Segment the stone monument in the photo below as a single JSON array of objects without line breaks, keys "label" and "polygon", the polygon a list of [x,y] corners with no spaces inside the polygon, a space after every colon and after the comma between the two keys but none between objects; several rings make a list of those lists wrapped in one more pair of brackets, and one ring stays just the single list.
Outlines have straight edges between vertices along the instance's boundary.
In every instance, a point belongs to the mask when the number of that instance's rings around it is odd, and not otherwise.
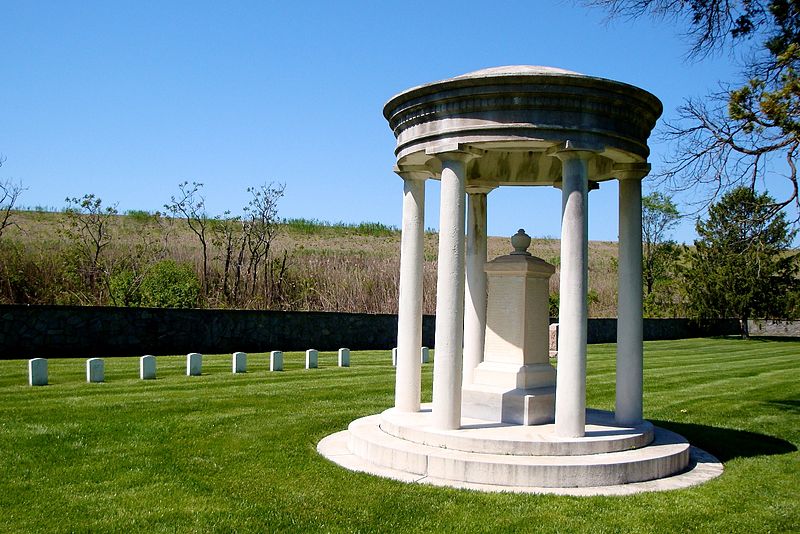
[{"label": "stone monument", "polygon": [[462,412],[464,416],[491,421],[530,425],[554,422],[556,372],[549,362],[548,330],[549,320],[548,305],[549,279],[555,270],[554,266],[526,252],[532,239],[521,229],[510,239],[515,250],[508,255],[501,256],[486,264],[488,296],[483,361],[476,366],[472,374],[472,382],[463,386]]},{"label": "stone monument", "polygon": [[[722,465],[676,434],[657,428],[643,419],[643,397],[641,181],[649,172],[647,140],[663,107],[654,95],[631,85],[550,67],[512,66],[486,69],[410,89],[390,98],[383,111],[396,138],[396,173],[404,180],[395,397],[394,408],[352,422],[347,430],[325,437],[317,447],[323,455],[345,467],[401,480],[493,491],[615,494],[689,486],[720,474]],[[586,409],[586,372],[589,191],[610,180],[619,181],[619,277],[615,412]],[[523,232],[514,237],[515,252],[487,263],[487,195],[500,186],[558,187],[562,196],[558,361],[555,375],[548,358],[547,281],[554,267],[525,253],[527,239]],[[432,404],[421,403],[421,369],[424,219],[425,185],[430,179],[440,181],[440,207],[436,321]]]}]

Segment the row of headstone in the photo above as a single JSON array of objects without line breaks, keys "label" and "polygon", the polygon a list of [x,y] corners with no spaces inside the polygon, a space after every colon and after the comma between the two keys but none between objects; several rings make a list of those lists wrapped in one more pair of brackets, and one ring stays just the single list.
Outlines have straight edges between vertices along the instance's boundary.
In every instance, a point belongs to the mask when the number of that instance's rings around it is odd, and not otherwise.
[{"label": "row of headstone", "polygon": [[[421,363],[426,364],[424,363],[429,363],[430,359],[430,348],[422,346],[420,355]],[[396,347],[392,349],[392,365],[396,367],[397,363],[397,355],[398,349]]]},{"label": "row of headstone", "polygon": [[[48,371],[47,360],[43,358],[35,358],[28,361],[29,384],[33,386],[48,385]],[[86,361],[86,382],[104,382],[104,360],[100,358],[91,358]],[[140,380],[156,379],[156,356],[146,355],[140,358]],[[200,376],[202,372],[202,355],[198,353],[188,353],[186,363],[186,376]],[[232,374],[246,373],[247,365],[247,354],[242,352],[235,352],[232,356]],[[283,351],[270,351],[270,371],[283,371]],[[310,348],[306,353],[306,369],[318,368],[318,351]],[[338,367],[350,367],[350,349],[343,348],[338,350]]]}]

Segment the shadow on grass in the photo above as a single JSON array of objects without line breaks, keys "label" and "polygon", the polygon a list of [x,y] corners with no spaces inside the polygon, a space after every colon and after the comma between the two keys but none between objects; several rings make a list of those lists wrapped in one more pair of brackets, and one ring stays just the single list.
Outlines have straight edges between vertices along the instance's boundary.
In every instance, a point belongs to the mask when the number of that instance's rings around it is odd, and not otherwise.
[{"label": "shadow on grass", "polygon": [[773,405],[777,407],[788,411],[795,412],[800,412],[800,400],[788,399],[783,399],[781,400],[773,400],[767,401],[768,404]]},{"label": "shadow on grass", "polygon": [[782,336],[763,336],[751,333],[750,337],[746,340],[743,340],[740,335],[712,336],[709,339],[721,341],[742,342],[740,341],[761,342],[791,342],[796,343],[800,341],[800,337]]},{"label": "shadow on grass", "polygon": [[746,431],[692,424],[658,420],[650,420],[653,424],[677,433],[683,436],[692,444],[712,454],[723,462],[738,458],[744,458],[785,454],[797,451],[797,447],[790,442],[776,437]]},{"label": "shadow on grass", "polygon": [[782,336],[765,336],[755,335],[751,334],[750,341],[767,342],[796,342],[800,341],[800,337]]}]

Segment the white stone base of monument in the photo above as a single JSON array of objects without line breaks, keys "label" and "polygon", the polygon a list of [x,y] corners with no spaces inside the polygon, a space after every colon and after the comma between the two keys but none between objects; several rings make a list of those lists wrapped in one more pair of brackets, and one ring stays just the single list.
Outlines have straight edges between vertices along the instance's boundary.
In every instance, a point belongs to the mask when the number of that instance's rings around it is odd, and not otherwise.
[{"label": "white stone base of monument", "polygon": [[242,373],[246,373],[246,369],[247,365],[246,361],[247,357],[246,353],[240,352],[236,352],[232,354],[232,373],[235,374]]},{"label": "white stone base of monument", "polygon": [[350,350],[346,348],[340,348],[338,352],[338,367],[350,367]]},{"label": "white stone base of monument", "polygon": [[555,404],[555,387],[549,387],[526,389],[511,389],[500,387],[474,384],[463,387],[462,413],[467,416],[490,421],[499,421],[505,423],[524,425],[536,425],[554,422]]},{"label": "white stone base of monument", "polygon": [[549,364],[535,364],[523,365],[495,362],[482,362],[474,371],[474,383],[464,386],[462,394],[462,414],[468,417],[492,421],[525,425],[536,425],[554,422],[555,409],[555,369]]},{"label": "white stone base of monument", "polygon": [[156,377],[156,360],[154,356],[150,355],[146,355],[141,357],[140,358],[140,379],[144,380],[155,379]]},{"label": "white stone base of monument", "polygon": [[282,351],[271,351],[270,356],[270,371],[283,371],[283,355]]},{"label": "white stone base of monument", "polygon": [[685,439],[675,433],[644,423],[635,427],[625,427],[615,424],[612,413],[588,409],[586,436],[581,438],[560,438],[555,435],[553,424],[531,426],[500,424],[477,419],[463,418],[460,430],[441,430],[434,427],[430,406],[425,405],[422,412],[407,413],[390,410],[353,421],[347,430],[327,437],[318,444],[318,451],[332,461],[346,468],[399,480],[479,490],[542,493],[562,493],[580,495],[619,494],[680,488],[701,483],[722,473],[722,465],[707,453],[691,447]]},{"label": "white stone base of monument", "polygon": [[91,358],[86,361],[86,380],[91,383],[96,382],[104,382],[104,361],[100,358]]}]

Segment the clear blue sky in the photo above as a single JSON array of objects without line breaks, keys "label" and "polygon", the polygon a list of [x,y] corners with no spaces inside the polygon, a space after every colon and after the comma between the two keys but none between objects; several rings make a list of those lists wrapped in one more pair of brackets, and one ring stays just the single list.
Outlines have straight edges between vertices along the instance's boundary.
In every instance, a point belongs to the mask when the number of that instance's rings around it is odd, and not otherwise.
[{"label": "clear blue sky", "polygon": [[[159,210],[183,180],[204,182],[208,213],[239,212],[247,200],[246,187],[276,180],[287,184],[279,215],[349,222],[372,221],[400,225],[402,180],[392,173],[394,138],[382,115],[383,104],[393,95],[410,87],[491,66],[520,64],[549,65],[634,84],[660,97],[668,119],[685,96],[702,96],[735,72],[727,55],[694,63],[686,62],[682,28],[652,20],[604,23],[605,13],[566,1],[531,0],[492,2],[183,2],[1,1],[2,83],[0,87],[0,153],[7,158],[0,177],[21,180],[28,189],[20,200],[23,205],[63,207],[65,197],[94,193],[123,211],[133,209]],[[489,233],[509,236],[522,226],[533,236],[559,236],[560,192],[551,188],[503,188],[489,196]],[[617,240],[617,185],[610,183],[590,195],[590,239]],[[438,182],[427,183],[426,227],[438,227]],[[694,236],[691,220],[676,230],[674,237],[685,242]],[[655,143],[651,160],[656,167],[665,150]]]}]

